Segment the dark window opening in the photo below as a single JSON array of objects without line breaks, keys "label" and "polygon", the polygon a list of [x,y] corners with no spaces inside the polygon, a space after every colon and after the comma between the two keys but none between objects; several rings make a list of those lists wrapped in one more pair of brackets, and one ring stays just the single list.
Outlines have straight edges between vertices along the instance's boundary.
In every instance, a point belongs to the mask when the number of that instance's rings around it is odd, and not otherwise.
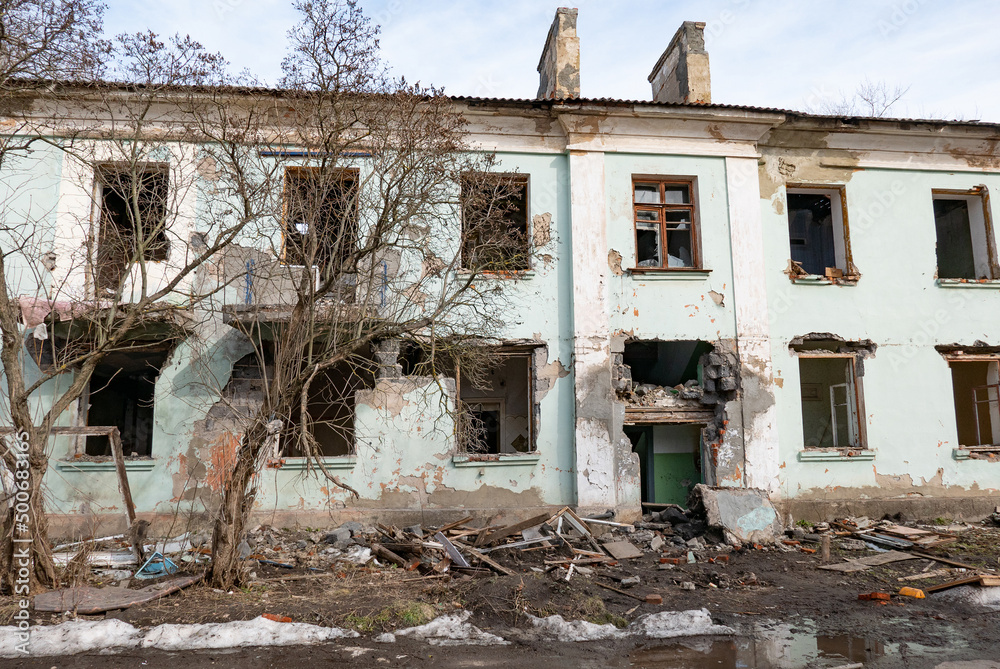
[{"label": "dark window opening", "polygon": [[[347,456],[355,453],[356,392],[375,386],[377,366],[371,356],[362,352],[357,359],[344,362],[321,372],[311,381],[307,406],[310,432],[317,443],[319,457]],[[266,394],[267,379],[273,378],[275,366],[275,349],[273,341],[260,342],[258,350],[246,355],[234,364],[231,380],[261,380],[246,387]],[[302,413],[297,397],[278,441],[279,457],[304,457],[306,452],[301,440]]]},{"label": "dark window opening", "polygon": [[698,244],[693,195],[693,183],[689,181],[637,181],[633,183],[634,201],[634,217],[636,236],[636,267],[654,269],[687,268],[697,268],[701,266],[698,251]]},{"label": "dark window opening", "polygon": [[485,371],[475,384],[470,380],[463,381],[459,371],[459,397],[461,408],[459,425],[460,433],[460,443],[466,452],[477,454],[511,454],[535,451],[534,436],[533,375],[530,354],[506,354],[494,368]]},{"label": "dark window opening", "polygon": [[413,341],[403,340],[400,344],[400,348],[398,361],[402,369],[402,376],[428,376],[432,374],[430,366],[430,358],[421,345]]},{"label": "dark window opening", "polygon": [[937,195],[933,201],[936,237],[937,275],[939,279],[987,279],[996,278],[992,265],[992,246],[981,195],[957,196]]},{"label": "dark window opening", "polygon": [[461,179],[462,227],[462,266],[466,269],[488,272],[521,271],[529,269],[530,246],[529,239],[528,177],[518,175],[498,175],[476,173],[466,175]]},{"label": "dark window opening", "polygon": [[861,425],[858,399],[860,391],[853,357],[801,357],[799,361],[801,402],[804,446],[808,448],[862,448]]},{"label": "dark window opening", "polygon": [[842,196],[839,191],[813,192],[788,189],[787,196],[789,239],[791,259],[800,265],[806,274],[839,276],[850,272],[847,251],[846,229],[843,223]]},{"label": "dark window opening", "polygon": [[[149,457],[152,451],[155,382],[170,351],[170,345],[158,345],[133,352],[118,351],[108,354],[96,368],[90,379],[87,398],[86,425],[93,427],[117,427],[121,437],[123,452],[126,456]],[[112,456],[109,436],[86,436],[86,454],[90,456]]]},{"label": "dark window opening", "polygon": [[622,362],[630,367],[632,381],[636,384],[651,384],[656,386],[673,387],[693,381],[700,382],[699,373],[699,362],[702,355],[713,350],[713,346],[706,342],[694,340],[681,340],[677,341],[635,341],[626,343]]},{"label": "dark window opening", "polygon": [[1000,368],[1000,361],[952,361],[951,366],[956,417],[959,444],[964,447],[989,446],[1000,446]]},{"label": "dark window opening", "polygon": [[317,168],[291,168],[285,171],[285,218],[283,260],[288,265],[317,266],[323,272],[328,269],[339,269],[350,257],[356,248],[358,228],[358,176],[355,170],[340,170],[331,174]]},{"label": "dark window opening", "polygon": [[117,291],[133,262],[140,259],[147,261],[166,261],[169,247],[165,231],[168,190],[168,172],[164,169],[150,169],[136,173],[110,168],[99,169],[100,197],[100,224],[96,270],[96,281],[99,289]]}]

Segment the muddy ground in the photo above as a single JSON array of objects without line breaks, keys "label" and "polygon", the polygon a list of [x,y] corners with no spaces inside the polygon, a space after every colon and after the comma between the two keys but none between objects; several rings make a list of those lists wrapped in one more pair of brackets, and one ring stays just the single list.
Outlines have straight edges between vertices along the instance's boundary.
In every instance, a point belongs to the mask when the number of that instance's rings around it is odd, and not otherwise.
[{"label": "muddy ground", "polygon": [[[493,554],[516,574],[474,576],[455,574],[428,577],[401,569],[346,565],[321,573],[258,564],[254,584],[227,594],[199,584],[157,601],[106,614],[137,626],[250,619],[266,612],[304,622],[355,629],[362,637],[318,648],[268,649],[194,653],[134,652],[113,656],[86,654],[67,659],[7,660],[2,666],[26,667],[227,666],[284,666],[299,658],[321,666],[505,666],[509,665],[694,667],[711,666],[841,666],[862,661],[865,666],[933,666],[947,660],[1000,659],[1000,614],[933,593],[924,599],[894,597],[887,604],[857,599],[859,594],[874,591],[896,593],[902,585],[921,587],[962,577],[960,572],[909,582],[898,578],[942,569],[945,565],[925,559],[907,560],[851,574],[822,570],[820,552],[808,553],[795,546],[727,552],[710,547],[696,552],[697,563],[687,563],[687,550],[673,546],[610,566],[591,566],[592,573],[574,573],[567,583],[564,570],[540,573],[555,556],[553,549],[522,552],[514,548]],[[525,614],[561,616],[623,626],[644,613],[706,607],[715,621],[736,628],[741,635],[730,639],[685,641],[681,645],[643,640],[562,644],[532,639]],[[464,608],[473,612],[473,624],[513,641],[504,647],[437,647],[403,639],[389,646],[372,641],[379,632],[421,624],[439,615]],[[962,532],[958,541],[925,552],[993,570],[1000,566],[1000,528],[980,527]],[[803,664],[774,662],[774,643],[760,641],[769,634],[793,638],[791,644],[806,647]],[[641,597],[654,592],[663,596],[662,605],[647,604],[597,585],[623,586],[617,581],[639,575],[640,583],[625,590]],[[875,550],[846,551],[833,542],[831,562],[874,554]],[[0,603],[0,623],[9,625],[16,604],[7,598]],[[36,614],[35,623],[48,624],[67,619],[62,614]],[[679,559],[680,564],[661,564],[662,557]]]}]

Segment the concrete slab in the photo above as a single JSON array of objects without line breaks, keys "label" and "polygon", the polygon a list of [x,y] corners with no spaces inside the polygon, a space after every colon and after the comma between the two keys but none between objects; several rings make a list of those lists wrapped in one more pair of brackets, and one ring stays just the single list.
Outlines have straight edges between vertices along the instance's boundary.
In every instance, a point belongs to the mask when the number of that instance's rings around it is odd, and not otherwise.
[{"label": "concrete slab", "polygon": [[697,484],[692,492],[692,497],[700,502],[705,514],[708,526],[722,531],[727,542],[732,545],[749,543],[768,544],[774,543],[783,531],[782,524],[765,491],[745,488],[713,488],[703,484]]}]

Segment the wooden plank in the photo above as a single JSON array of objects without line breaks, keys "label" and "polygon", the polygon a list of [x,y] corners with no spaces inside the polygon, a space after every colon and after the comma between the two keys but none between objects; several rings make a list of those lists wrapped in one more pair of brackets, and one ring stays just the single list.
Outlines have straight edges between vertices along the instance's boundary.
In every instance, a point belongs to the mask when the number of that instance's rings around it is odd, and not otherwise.
[{"label": "wooden plank", "polygon": [[435,534],[435,540],[441,543],[445,551],[455,565],[459,567],[471,567],[471,566],[453,544],[440,531]]},{"label": "wooden plank", "polygon": [[914,551],[911,551],[910,554],[919,557],[936,561],[940,563],[956,567],[977,571],[982,570],[982,568],[946,558],[939,557],[931,554]]},{"label": "wooden plank", "polygon": [[980,575],[980,585],[982,586],[993,587],[1000,586],[1000,576],[992,575]]},{"label": "wooden plank", "polygon": [[467,516],[441,527],[437,530],[442,533],[459,526],[464,524],[473,520],[473,516]]},{"label": "wooden plank", "polygon": [[912,559],[917,559],[921,557],[913,553],[903,553],[896,550],[852,560],[846,562],[829,565],[819,565],[818,569],[851,573],[851,572],[864,571],[873,566],[879,566],[890,563]]},{"label": "wooden plank", "polygon": [[34,596],[33,606],[36,611],[55,612],[75,611],[80,614],[96,614],[113,610],[126,609],[134,605],[154,600],[176,592],[201,580],[205,574],[196,574],[172,579],[137,590],[113,587],[105,588],[96,588],[85,586],[52,591]]},{"label": "wooden plank", "polygon": [[500,540],[529,528],[536,526],[548,520],[552,515],[547,513],[502,528],[485,537],[481,545],[489,546]]},{"label": "wooden plank", "polygon": [[378,543],[371,543],[371,551],[377,556],[382,558],[387,561],[404,568],[409,564],[406,560],[397,554]]},{"label": "wooden plank", "polygon": [[514,574],[513,571],[501,565],[486,555],[482,553],[475,548],[469,547],[467,549],[472,556],[502,574],[509,576]]},{"label": "wooden plank", "polygon": [[968,584],[979,584],[981,576],[977,575],[975,576],[969,577],[952,581],[937,585],[923,588],[924,592],[928,594]]},{"label": "wooden plank", "polygon": [[112,454],[115,464],[119,488],[123,498],[126,509],[128,533],[133,554],[140,563],[143,561],[142,539],[136,531],[136,516],[135,507],[131,493],[124,460],[123,449],[118,428],[114,426],[108,433]]}]

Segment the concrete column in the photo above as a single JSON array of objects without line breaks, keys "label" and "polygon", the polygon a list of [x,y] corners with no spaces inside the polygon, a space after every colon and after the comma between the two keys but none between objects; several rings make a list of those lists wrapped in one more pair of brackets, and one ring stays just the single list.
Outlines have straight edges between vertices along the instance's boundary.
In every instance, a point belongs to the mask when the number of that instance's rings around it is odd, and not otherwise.
[{"label": "concrete column", "polygon": [[748,487],[764,489],[773,493],[779,490],[778,476],[780,463],[769,334],[769,323],[764,265],[764,246],[757,160],[753,158],[730,158],[726,159],[727,189],[729,210],[737,343],[740,366],[742,420],[744,436],[744,480]]},{"label": "concrete column", "polygon": [[571,192],[574,346],[576,479],[578,507],[586,512],[617,508],[621,511],[639,508],[638,463],[633,461],[630,445],[621,443],[622,412],[616,410],[611,381],[611,346],[606,279],[608,270],[607,255],[604,153],[570,150],[569,155]]}]

